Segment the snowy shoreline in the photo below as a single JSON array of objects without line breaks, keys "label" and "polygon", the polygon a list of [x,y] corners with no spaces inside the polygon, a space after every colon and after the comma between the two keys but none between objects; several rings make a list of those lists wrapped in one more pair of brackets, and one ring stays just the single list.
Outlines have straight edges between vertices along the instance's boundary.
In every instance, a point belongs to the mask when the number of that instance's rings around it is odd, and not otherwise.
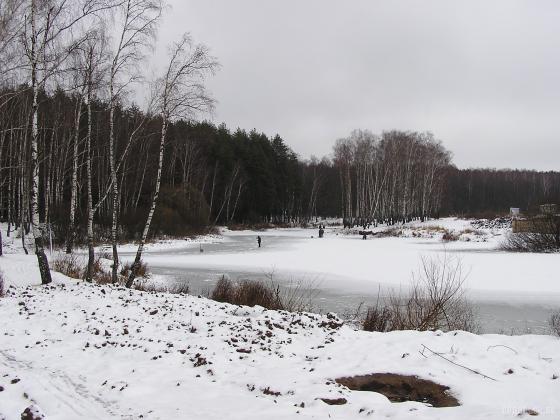
[{"label": "snowy shoreline", "polygon": [[[33,405],[49,419],[106,418],[280,419],[307,418],[355,419],[387,417],[402,419],[471,419],[475,418],[512,419],[538,413],[541,418],[557,418],[560,414],[560,339],[547,335],[473,334],[461,331],[443,332],[398,331],[387,333],[359,332],[330,314],[292,313],[224,304],[192,295],[142,292],[111,286],[90,285],[53,272],[54,284],[40,287],[35,257],[10,250],[0,261],[8,293],[0,302],[2,322],[0,351],[0,419],[18,419],[25,408]],[[280,271],[289,267],[297,271],[304,262],[308,270],[333,269],[336,275],[338,260],[330,253],[343,248],[353,274],[367,267],[359,262],[369,253],[386,260],[388,254],[397,253],[401,264],[395,267],[388,263],[395,277],[411,268],[402,262],[413,260],[423,248],[442,249],[439,238],[412,236],[364,241],[331,228],[323,241],[311,237],[315,230],[287,229],[261,232],[264,247],[259,250],[254,242],[255,231],[224,231],[222,236],[189,241],[186,251],[175,242],[156,244],[146,252],[146,262],[156,267],[176,264],[187,269],[198,265],[242,267],[248,263],[255,271],[276,262]],[[351,390],[336,383],[337,378],[378,373],[390,373],[415,376],[449,387],[449,393],[460,401],[459,407],[435,408],[425,403],[412,401],[395,403],[379,393]],[[468,251],[465,258],[475,265],[505,257],[516,271],[523,262],[540,260],[542,256]],[[447,245],[447,249],[492,249],[500,233],[489,233],[487,242],[458,241]],[[464,221],[443,220],[448,228],[464,229]],[[166,277],[156,274],[153,281],[166,281]],[[356,285],[367,285],[366,279],[357,278]],[[558,255],[548,255],[544,260],[557,261]],[[131,255],[119,246],[125,261]],[[329,405],[322,400],[337,401],[342,405]],[[204,253],[197,249],[204,240]],[[504,299],[504,289],[495,292]]]},{"label": "snowy shoreline", "polygon": [[[475,335],[463,332],[415,332],[369,333],[342,326],[335,318],[310,314],[295,314],[222,304],[194,296],[145,293],[113,287],[89,285],[58,277],[53,286],[12,287],[0,304],[4,326],[0,351],[0,412],[7,420],[16,419],[27,406],[34,404],[50,419],[89,418],[139,418],[251,419],[326,418],[352,419],[384,417],[426,419],[512,418],[526,410],[538,412],[542,418],[557,418],[560,408],[557,396],[560,389],[560,340],[550,336],[531,336]],[[432,408],[421,402],[392,403],[381,394],[349,390],[335,383],[335,378],[379,372],[414,375],[448,386],[461,405],[453,408]],[[495,379],[490,380],[432,355],[420,353],[424,345],[457,363],[467,366]],[[344,398],[348,403],[338,406],[328,405],[320,399]]]}]

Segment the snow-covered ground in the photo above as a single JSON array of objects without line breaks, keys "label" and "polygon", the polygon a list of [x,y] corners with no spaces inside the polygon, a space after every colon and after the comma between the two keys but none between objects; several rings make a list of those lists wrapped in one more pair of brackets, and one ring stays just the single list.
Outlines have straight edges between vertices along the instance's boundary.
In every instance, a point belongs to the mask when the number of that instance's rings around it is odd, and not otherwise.
[{"label": "snow-covered ground", "polygon": [[[146,243],[144,246],[144,251],[162,252],[192,248],[197,248],[202,245],[218,243],[222,242],[224,238],[219,234],[209,234],[205,235],[200,235],[192,238],[176,239],[162,239]],[[136,252],[138,245],[134,243],[119,244],[119,252]],[[100,245],[95,248],[95,252],[111,252],[112,249],[110,244],[106,244],[104,245]],[[77,249],[77,252],[85,252],[85,249]]]},{"label": "snow-covered ground", "polygon": [[[294,314],[221,304],[193,296],[145,293],[110,287],[93,286],[65,279],[58,274],[54,286],[20,286],[10,289],[7,297],[0,299],[1,326],[0,357],[0,418],[17,419],[26,407],[34,405],[50,419],[106,419],[110,418],[183,419],[292,419],[296,418],[337,419],[388,418],[401,419],[510,419],[527,416],[525,409],[537,412],[542,419],[560,417],[560,340],[550,336],[529,336],[474,335],[463,332],[417,332],[369,333],[342,326],[335,317],[309,314]],[[448,386],[462,406],[451,408],[433,408],[421,402],[392,403],[381,394],[364,391],[352,391],[334,383],[335,378],[386,372],[413,375]],[[424,350],[424,345],[449,360],[493,378],[489,379]],[[335,406],[324,403],[321,399],[346,398],[346,404]],[[13,265],[11,258],[2,267]],[[10,278],[9,283],[19,283],[18,279]]]},{"label": "snow-covered ground", "polygon": [[[354,330],[331,315],[295,314],[221,304],[196,296],[145,293],[107,286],[87,285],[53,272],[54,285],[41,287],[34,255],[22,255],[15,242],[0,259],[0,265],[9,292],[0,302],[0,419],[18,419],[25,408],[33,404],[50,419],[104,419],[108,418],[191,419],[393,418],[398,419],[514,419],[536,413],[542,418],[560,419],[560,339],[544,335],[475,335],[464,332],[414,332],[372,333]],[[406,284],[421,255],[441,255],[444,249],[438,225],[456,233],[468,229],[468,222],[448,219],[406,227],[403,237],[361,240],[359,236],[346,234],[340,229],[327,229],[326,237],[319,241],[314,230],[224,231],[221,239],[204,238],[203,253],[195,240],[185,247],[154,244],[144,257],[155,268],[167,265],[187,270],[198,266],[232,268],[265,272],[271,270],[322,275],[327,283],[359,288],[374,287],[377,282],[395,285]],[[560,255],[510,254],[494,250],[504,231],[487,230],[480,234],[467,232],[462,240],[445,244],[445,252],[460,255],[470,271],[468,286],[486,295],[494,291],[499,297],[514,289],[514,295],[555,295],[560,289],[552,277]],[[414,375],[447,386],[462,405],[451,408],[433,408],[422,402],[393,403],[379,393],[350,390],[335,383],[336,378],[376,373],[392,373]],[[321,398],[347,400],[343,405],[327,405]],[[263,236],[263,248],[258,249],[255,235]]]}]

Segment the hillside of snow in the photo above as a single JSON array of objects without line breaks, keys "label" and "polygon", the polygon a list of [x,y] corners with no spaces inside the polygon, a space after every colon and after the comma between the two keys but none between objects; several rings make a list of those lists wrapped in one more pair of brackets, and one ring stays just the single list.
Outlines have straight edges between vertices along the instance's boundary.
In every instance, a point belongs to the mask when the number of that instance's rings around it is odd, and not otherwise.
[{"label": "hillside of snow", "polygon": [[[343,324],[333,315],[296,314],[222,304],[195,296],[147,293],[112,287],[85,284],[56,275],[55,284],[45,287],[14,277],[23,259],[31,267],[34,258],[6,256],[0,263],[9,272],[7,296],[0,299],[1,327],[0,350],[0,419],[18,419],[26,407],[33,406],[48,419],[105,419],[109,418],[182,419],[292,419],[296,418],[337,419],[390,418],[401,419],[470,419],[477,418],[510,419],[537,413],[543,418],[557,418],[560,414],[560,340],[550,336],[531,336],[475,335],[463,332],[413,332],[373,333],[357,331]],[[334,382],[338,378],[373,373],[397,373],[417,376],[447,386],[460,403],[459,407],[435,408],[421,402],[392,402],[379,393],[350,390]],[[340,405],[328,405],[323,399],[345,401]]]}]

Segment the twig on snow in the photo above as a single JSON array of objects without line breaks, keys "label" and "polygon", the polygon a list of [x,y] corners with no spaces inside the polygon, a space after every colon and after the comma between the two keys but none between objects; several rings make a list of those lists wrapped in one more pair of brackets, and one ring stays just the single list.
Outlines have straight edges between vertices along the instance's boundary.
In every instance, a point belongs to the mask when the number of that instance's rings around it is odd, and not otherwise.
[{"label": "twig on snow", "polygon": [[516,350],[508,346],[500,344],[496,345],[493,345],[488,347],[487,350],[488,351],[493,348],[499,347],[503,347],[508,349],[512,351],[517,355],[519,353]]},{"label": "twig on snow", "polygon": [[428,347],[423,344],[422,343],[423,348],[428,351],[437,356],[457,366],[465,369],[471,372],[481,376],[488,379],[495,381],[497,381],[496,379],[481,373],[481,372],[475,370],[455,362],[447,358],[441,354],[436,352],[432,350]]}]

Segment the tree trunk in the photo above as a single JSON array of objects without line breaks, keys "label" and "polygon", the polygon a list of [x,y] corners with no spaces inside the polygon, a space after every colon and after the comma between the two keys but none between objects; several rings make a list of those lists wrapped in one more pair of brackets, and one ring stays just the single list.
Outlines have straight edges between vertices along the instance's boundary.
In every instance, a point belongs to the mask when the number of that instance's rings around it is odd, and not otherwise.
[{"label": "tree trunk", "polygon": [[87,188],[87,235],[88,257],[88,261],[85,280],[91,283],[93,274],[93,268],[95,260],[93,241],[93,219],[94,215],[93,208],[92,185],[92,170],[91,143],[92,121],[91,96],[91,85],[88,89],[87,109],[88,121],[86,144],[86,166]]},{"label": "tree trunk", "polygon": [[39,184],[38,145],[39,132],[38,127],[38,92],[39,88],[37,78],[37,61],[35,48],[36,42],[35,15],[35,2],[32,5],[32,52],[32,75],[31,75],[33,99],[32,108],[32,126],[31,149],[31,160],[30,162],[32,175],[30,200],[32,229],[35,243],[35,251],[37,258],[42,284],[50,284],[52,280],[47,257],[45,253],[42,234],[40,226],[39,207],[38,203],[39,193]]},{"label": "tree trunk", "polygon": [[144,245],[147,238],[152,220],[156,207],[160,189],[163,165],[164,148],[167,130],[167,120],[164,114],[162,124],[161,135],[159,153],[158,168],[155,189],[151,205],[146,222],[133,264],[125,287],[129,288],[132,287],[135,278],[139,269]]},{"label": "tree trunk", "polygon": [[70,212],[70,218],[67,236],[66,253],[70,254],[72,251],[75,233],[75,218],[78,184],[77,180],[78,170],[78,151],[79,133],[81,110],[82,100],[82,96],[77,100],[75,119],[75,129],[73,146],[72,163],[71,189]]},{"label": "tree trunk", "polygon": [[115,151],[114,120],[115,101],[113,94],[113,88],[111,85],[110,125],[109,153],[110,155],[110,167],[112,187],[112,215],[111,238],[113,262],[112,267],[112,282],[117,284],[117,272],[119,263],[117,245],[117,232],[118,202],[118,184],[115,160]]}]

